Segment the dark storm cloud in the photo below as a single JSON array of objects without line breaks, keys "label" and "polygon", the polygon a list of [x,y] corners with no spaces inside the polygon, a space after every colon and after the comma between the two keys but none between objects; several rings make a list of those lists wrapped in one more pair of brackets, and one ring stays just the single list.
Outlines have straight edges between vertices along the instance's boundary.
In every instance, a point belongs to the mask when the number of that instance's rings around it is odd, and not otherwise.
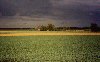
[{"label": "dark storm cloud", "polygon": [[92,20],[96,21],[100,21],[100,11],[96,10],[98,11],[93,11],[91,16],[92,18]]},{"label": "dark storm cloud", "polygon": [[[95,10],[96,5],[97,4],[92,2],[96,2],[94,0],[88,1],[84,0],[86,1],[78,0],[73,1],[75,0],[9,0],[11,1],[7,0],[0,0],[0,11],[3,16],[7,16],[12,15],[12,16],[17,15],[27,16],[38,15],[43,15],[41,16],[45,15],[49,15],[63,18],[79,18],[77,17],[82,18],[84,18],[89,16],[89,11],[93,10],[93,9]],[[88,5],[84,5],[86,4],[88,3]],[[93,5],[91,4],[93,3]]]},{"label": "dark storm cloud", "polygon": [[34,15],[41,14],[39,15],[43,14],[46,15],[44,14],[48,14],[51,8],[52,7],[50,2],[48,1],[50,0],[8,0],[10,1],[6,0],[1,0],[0,5],[1,3],[0,7],[1,5],[0,11],[1,9],[0,13],[1,11],[2,15],[13,15],[11,14],[16,15],[18,12],[19,15],[28,16],[26,15],[31,15],[36,14]]},{"label": "dark storm cloud", "polygon": [[14,15],[15,12],[14,7],[6,2],[5,1],[5,0],[4,1],[0,0],[0,12],[2,16],[7,16]]},{"label": "dark storm cloud", "polygon": [[[99,10],[100,4],[100,0],[0,0],[0,15],[1,19],[6,18],[4,19],[9,19],[10,21],[10,19],[14,20],[19,19],[16,21],[21,20],[25,20],[25,19],[29,21],[27,22],[31,21],[35,21],[34,20],[33,18],[38,17],[41,19],[42,18],[48,18],[48,20],[51,19],[55,20],[57,22],[59,20],[63,21],[60,23],[63,24],[64,22],[69,23],[69,22],[72,23],[76,23],[76,25],[80,24],[81,25],[89,25],[89,23],[94,22],[99,24],[100,22],[100,8]],[[24,18],[22,17],[18,17],[21,16],[25,16]],[[8,17],[11,16],[13,17]],[[10,23],[9,21],[8,23]],[[7,17],[4,17],[5,16]]]}]

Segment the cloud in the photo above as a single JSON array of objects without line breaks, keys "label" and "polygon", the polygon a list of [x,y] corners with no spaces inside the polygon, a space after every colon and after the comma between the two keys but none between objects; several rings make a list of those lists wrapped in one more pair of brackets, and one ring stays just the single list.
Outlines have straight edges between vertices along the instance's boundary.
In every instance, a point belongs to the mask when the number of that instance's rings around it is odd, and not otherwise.
[{"label": "cloud", "polygon": [[[84,22],[85,24],[84,25],[88,25],[86,24],[87,21],[88,23],[88,24],[92,22],[94,22],[94,21],[95,20],[99,21],[100,21],[100,7],[99,9],[100,5],[100,0],[0,0],[0,20],[4,18],[4,19],[8,20],[7,19],[11,20],[10,19],[14,21],[19,22],[18,20],[22,20],[25,21],[23,22],[29,21],[27,22],[37,20],[37,21],[41,21],[45,19],[45,20],[50,19],[48,20],[53,20],[55,24],[55,21],[59,21],[59,20],[62,22],[58,22],[58,25],[60,25],[59,23],[63,24],[64,22],[69,23],[71,24],[71,22],[76,24],[74,25],[79,25],[77,24],[83,25],[83,24]],[[12,21],[10,22],[4,21],[10,24]],[[39,18],[38,20],[35,18]],[[11,16],[10,18],[8,17]],[[96,23],[98,22],[95,21]],[[19,21],[21,22],[23,21]]]},{"label": "cloud", "polygon": [[[94,5],[94,4],[98,4],[98,2],[96,2],[93,0],[89,1],[91,0],[83,0],[85,1],[81,0],[9,0],[11,1],[5,0],[0,0],[0,12],[1,12],[3,16],[17,16],[15,15],[19,16],[17,15],[24,16],[35,16],[33,15],[45,16],[49,15],[51,16],[55,15],[53,16],[58,16],[62,17],[65,16],[69,16],[71,17],[73,15],[77,16],[75,15],[77,12],[81,12],[81,16],[82,14],[83,16],[84,12],[93,11],[97,9],[98,9],[98,7]],[[91,6],[90,6],[91,4],[93,5]],[[85,4],[87,3],[88,5]],[[91,3],[95,3],[93,4]],[[83,12],[83,14],[82,13]]]}]

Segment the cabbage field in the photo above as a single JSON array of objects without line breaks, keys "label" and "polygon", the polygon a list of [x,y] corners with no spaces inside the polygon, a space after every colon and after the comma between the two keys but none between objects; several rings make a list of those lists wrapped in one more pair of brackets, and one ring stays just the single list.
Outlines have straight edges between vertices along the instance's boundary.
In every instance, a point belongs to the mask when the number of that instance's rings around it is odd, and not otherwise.
[{"label": "cabbage field", "polygon": [[1,36],[0,39],[0,62],[100,62],[100,38],[99,34],[98,36],[93,35],[95,36],[89,36],[91,35],[85,36],[76,35],[72,36],[73,35],[67,36],[68,35],[62,36],[54,36],[44,35],[46,36],[41,35],[39,36],[13,36],[15,37],[11,36],[7,37],[5,36]]}]

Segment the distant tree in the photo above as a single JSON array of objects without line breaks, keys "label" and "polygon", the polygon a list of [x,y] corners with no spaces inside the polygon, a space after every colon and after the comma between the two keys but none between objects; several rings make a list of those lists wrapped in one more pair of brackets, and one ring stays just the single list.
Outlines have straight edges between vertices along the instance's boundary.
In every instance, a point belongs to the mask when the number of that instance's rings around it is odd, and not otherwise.
[{"label": "distant tree", "polygon": [[47,27],[42,25],[40,28],[40,31],[47,31]]},{"label": "distant tree", "polygon": [[54,31],[55,30],[55,26],[52,24],[48,24],[47,29],[50,31]]},{"label": "distant tree", "polygon": [[91,23],[91,26],[90,27],[92,32],[97,32],[98,30],[98,25],[95,23]]},{"label": "distant tree", "polygon": [[67,29],[67,27],[56,27],[56,31],[66,31]]}]

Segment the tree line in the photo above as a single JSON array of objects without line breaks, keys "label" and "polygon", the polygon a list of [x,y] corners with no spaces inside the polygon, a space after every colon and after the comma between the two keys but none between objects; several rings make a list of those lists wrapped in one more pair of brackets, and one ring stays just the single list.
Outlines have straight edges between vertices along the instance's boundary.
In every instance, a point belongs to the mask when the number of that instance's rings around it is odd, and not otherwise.
[{"label": "tree line", "polygon": [[96,32],[100,32],[100,27],[95,23],[91,23],[89,27],[55,27],[55,25],[51,24],[46,25],[48,26],[40,25],[42,26],[38,26],[35,28],[0,28],[0,30],[30,30],[28,31],[32,30],[33,32],[33,30],[38,31],[69,31],[67,30],[71,31],[69,30],[75,31],[79,30],[86,31]]},{"label": "tree line", "polygon": [[41,25],[43,26],[38,26],[36,30],[43,31],[60,31],[73,30],[82,30],[87,31],[96,32],[100,31],[100,27],[95,23],[91,23],[90,27],[55,27],[55,25],[51,24],[46,25],[48,26]]}]

